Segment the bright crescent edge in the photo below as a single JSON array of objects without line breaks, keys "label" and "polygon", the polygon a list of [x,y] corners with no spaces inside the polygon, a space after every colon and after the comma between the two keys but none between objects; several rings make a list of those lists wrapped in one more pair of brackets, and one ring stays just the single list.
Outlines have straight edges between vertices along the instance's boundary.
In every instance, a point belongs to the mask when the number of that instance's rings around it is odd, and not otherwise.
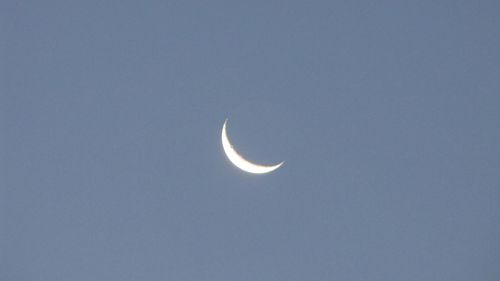
[{"label": "bright crescent edge", "polygon": [[233,146],[230,142],[226,130],[226,126],[228,119],[226,119],[223,125],[222,130],[221,136],[223,149],[228,159],[237,167],[244,171],[251,173],[258,174],[262,174],[269,173],[279,168],[284,162],[284,161],[278,164],[270,166],[258,165],[250,162],[244,158],[235,150]]}]

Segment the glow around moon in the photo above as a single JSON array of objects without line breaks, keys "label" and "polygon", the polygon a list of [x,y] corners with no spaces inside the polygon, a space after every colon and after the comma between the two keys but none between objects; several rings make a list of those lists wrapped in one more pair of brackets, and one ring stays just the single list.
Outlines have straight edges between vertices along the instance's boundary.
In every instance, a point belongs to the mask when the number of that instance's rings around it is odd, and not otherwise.
[{"label": "glow around moon", "polygon": [[239,154],[237,152],[232,145],[229,140],[226,129],[227,119],[226,119],[223,125],[221,134],[222,144],[225,153],[229,160],[237,167],[246,172],[257,174],[262,174],[269,173],[279,168],[284,162],[284,161],[278,164],[270,166],[259,165],[252,163],[244,158]]}]

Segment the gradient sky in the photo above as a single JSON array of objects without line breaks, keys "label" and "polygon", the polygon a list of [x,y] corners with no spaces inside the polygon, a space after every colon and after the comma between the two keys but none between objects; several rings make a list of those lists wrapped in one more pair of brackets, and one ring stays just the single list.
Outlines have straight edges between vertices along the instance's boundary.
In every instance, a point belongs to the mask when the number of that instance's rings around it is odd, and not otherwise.
[{"label": "gradient sky", "polygon": [[[0,279],[9,281],[168,280],[359,280],[499,280],[500,272],[500,1],[355,1],[65,1],[1,1],[0,14]],[[229,118],[228,131],[233,143],[246,158],[266,165],[286,160],[280,169],[266,176],[248,175],[229,164],[222,151],[219,134],[225,118]]]}]

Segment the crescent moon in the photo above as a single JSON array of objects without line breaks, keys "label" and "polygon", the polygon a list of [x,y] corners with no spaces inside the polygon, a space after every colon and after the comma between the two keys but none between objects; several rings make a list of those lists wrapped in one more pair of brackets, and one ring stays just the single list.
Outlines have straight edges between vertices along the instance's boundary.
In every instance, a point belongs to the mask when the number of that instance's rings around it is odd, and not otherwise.
[{"label": "crescent moon", "polygon": [[264,174],[269,173],[279,168],[284,162],[284,161],[278,164],[270,166],[259,165],[252,163],[241,156],[234,148],[232,144],[231,144],[227,135],[226,127],[227,123],[227,118],[223,124],[221,136],[223,149],[228,159],[237,167],[246,172],[256,174]]}]

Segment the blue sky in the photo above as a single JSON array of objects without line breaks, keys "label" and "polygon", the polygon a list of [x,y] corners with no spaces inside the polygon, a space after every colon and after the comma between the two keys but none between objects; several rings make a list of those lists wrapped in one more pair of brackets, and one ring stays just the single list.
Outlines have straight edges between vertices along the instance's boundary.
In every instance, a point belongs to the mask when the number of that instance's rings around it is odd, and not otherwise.
[{"label": "blue sky", "polygon": [[[268,1],[108,1],[5,1],[0,4],[0,131],[0,280],[492,280],[500,278],[500,127],[500,5],[495,1],[344,2]],[[273,174],[257,176],[241,172],[227,161],[221,149],[220,130],[227,117],[231,141],[246,158],[261,163],[287,162]]]}]

